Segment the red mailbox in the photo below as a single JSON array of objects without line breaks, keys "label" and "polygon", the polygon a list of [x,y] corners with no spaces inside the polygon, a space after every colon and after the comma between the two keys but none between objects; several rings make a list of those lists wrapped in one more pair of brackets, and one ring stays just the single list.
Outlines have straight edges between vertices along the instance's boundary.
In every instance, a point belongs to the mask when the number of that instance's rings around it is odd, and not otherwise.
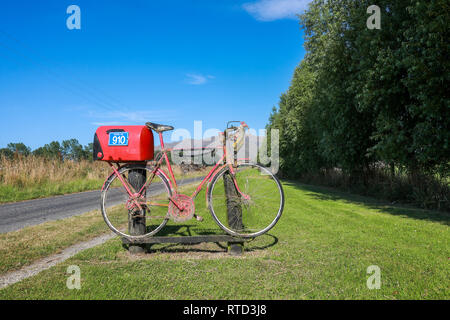
[{"label": "red mailbox", "polygon": [[97,129],[94,136],[93,151],[93,159],[98,160],[116,162],[145,161],[154,159],[154,146],[153,133],[148,127],[140,125],[136,125],[134,126],[102,126]]}]

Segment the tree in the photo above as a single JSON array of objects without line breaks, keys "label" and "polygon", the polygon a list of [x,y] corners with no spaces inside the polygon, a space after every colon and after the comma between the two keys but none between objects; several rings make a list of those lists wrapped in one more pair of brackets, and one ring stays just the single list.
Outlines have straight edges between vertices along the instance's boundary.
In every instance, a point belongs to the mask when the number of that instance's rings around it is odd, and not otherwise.
[{"label": "tree", "polygon": [[53,141],[48,144],[45,144],[44,146],[37,149],[33,151],[34,155],[43,157],[48,158],[55,158],[62,159],[62,155],[63,149],[61,145],[58,141]]},{"label": "tree", "polygon": [[77,160],[77,161],[84,158],[84,153],[83,146],[79,143],[77,139],[71,139],[69,140],[63,140],[61,144],[61,148],[63,159],[73,160]]},{"label": "tree", "polygon": [[93,150],[93,143],[89,143],[89,144],[84,146],[83,148],[82,159],[88,160],[92,160]]},{"label": "tree", "polygon": [[314,0],[300,18],[305,34],[306,55],[295,71],[289,90],[281,95],[278,108],[270,116],[268,128],[280,129],[280,164],[283,171],[294,176],[309,171],[317,172],[324,168],[339,167],[352,176],[361,176],[379,162],[405,168],[412,175],[423,174],[431,176],[437,173],[444,177],[449,175],[450,153],[449,147],[450,127],[449,61],[450,11],[446,0],[427,1],[423,0],[381,0],[376,3],[381,9],[381,30],[367,28],[367,9],[372,3],[366,0]]},{"label": "tree", "polygon": [[26,146],[25,144],[20,142],[21,143],[10,143],[8,144],[6,150],[7,148],[10,152],[11,153],[17,155],[26,156],[30,155],[31,151],[31,148]]},{"label": "tree", "polygon": [[12,158],[14,154],[14,152],[13,152],[8,148],[1,148],[0,151],[0,157],[2,156],[8,158]]},{"label": "tree", "polygon": [[[311,171],[327,166],[318,151],[318,147],[314,120],[312,116],[312,99],[316,80],[317,79],[306,58],[296,69],[289,90],[280,97],[279,109],[274,108],[269,121],[267,137],[270,137],[270,129],[279,129],[280,138],[279,151],[281,156],[280,163],[280,168],[283,174],[294,176]],[[270,140],[267,145],[271,145]]]}]

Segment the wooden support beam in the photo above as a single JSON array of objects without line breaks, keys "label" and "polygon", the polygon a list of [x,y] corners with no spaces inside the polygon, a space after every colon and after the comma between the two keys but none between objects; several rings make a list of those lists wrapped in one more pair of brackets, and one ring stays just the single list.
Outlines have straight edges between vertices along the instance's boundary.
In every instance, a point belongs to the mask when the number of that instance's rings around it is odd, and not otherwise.
[{"label": "wooden support beam", "polygon": [[[225,193],[226,197],[228,226],[233,229],[237,230],[242,229],[243,225],[242,218],[242,208],[239,199],[239,195],[234,184],[231,174],[227,171],[223,176]],[[228,242],[228,250],[231,255],[242,255],[243,251],[243,241],[236,240]]]},{"label": "wooden support beam", "polygon": [[191,244],[207,242],[216,242],[214,243],[223,242],[231,242],[235,243],[237,242],[241,243],[245,240],[227,235],[201,235],[199,236],[182,236],[178,237],[166,236],[155,236],[137,240],[131,240],[126,238],[122,238],[122,243],[131,245],[138,244],[151,244],[172,243],[176,243]]},{"label": "wooden support beam", "polygon": [[[142,235],[146,233],[146,224],[145,211],[142,217],[131,217],[129,214],[128,229],[130,235]],[[136,190],[140,190],[146,181],[146,170],[139,169],[129,170],[128,180],[132,187]],[[129,246],[129,252],[134,254],[139,253],[144,253],[146,250],[145,244],[141,243],[139,244],[133,244]]]}]

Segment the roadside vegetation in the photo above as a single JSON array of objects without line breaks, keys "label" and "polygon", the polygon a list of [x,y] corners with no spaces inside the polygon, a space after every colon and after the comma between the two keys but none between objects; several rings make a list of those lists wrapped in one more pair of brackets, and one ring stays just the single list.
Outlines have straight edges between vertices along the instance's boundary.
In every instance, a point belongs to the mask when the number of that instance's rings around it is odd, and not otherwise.
[{"label": "roadside vegetation", "polygon": [[0,203],[18,201],[97,189],[100,188],[108,172],[106,163],[92,162],[92,143],[83,147],[76,139],[69,139],[61,142],[53,141],[32,151],[31,148],[22,143],[10,143],[4,148],[0,148]]},{"label": "roadside vegetation", "polygon": [[[37,225],[29,226],[19,230],[0,234],[0,274],[21,268],[49,255],[55,254],[68,247],[77,243],[90,240],[103,234],[111,232],[104,221],[100,210],[95,210],[83,214],[59,220],[51,221]],[[125,221],[125,227],[127,216],[117,216],[124,211],[112,209],[110,218],[119,218]],[[194,190],[189,186],[182,186],[178,188],[182,192],[188,192]],[[204,197],[200,199],[204,202]]]},{"label": "roadside vegetation", "polygon": [[[0,156],[0,203],[12,202],[66,194],[91,190],[100,190],[106,178],[112,172],[108,164],[102,161],[93,161],[89,159],[79,158],[67,155],[63,157],[55,156],[44,156],[15,151],[11,156]],[[199,176],[207,173],[208,168],[201,167],[190,170],[186,170],[179,166],[173,165],[174,174],[178,180],[187,177]]]},{"label": "roadside vegetation", "polygon": [[268,128],[280,130],[280,165],[282,176],[310,183],[321,184],[386,199],[392,202],[404,202],[419,207],[450,211],[450,107],[450,92],[449,27],[450,13],[447,0],[429,1],[425,0],[409,1],[380,0],[376,3],[381,9],[381,29],[369,30],[366,25],[368,8],[373,2],[348,0],[331,1],[315,0],[300,18],[300,23],[305,35],[306,55],[294,72],[290,88],[281,97],[270,118]]},{"label": "roadside vegetation", "polygon": [[60,220],[52,221],[37,225],[24,228],[16,231],[0,234],[0,273],[5,273],[31,264],[41,258],[58,253],[62,250],[70,246],[80,242],[87,241],[97,236],[110,232],[102,217],[100,210],[94,210],[94,211]]},{"label": "roadside vegetation", "polygon": [[[448,267],[450,235],[448,231],[449,215],[442,212],[393,206],[372,198],[353,195],[322,187],[314,187],[293,182],[284,182],[286,201],[285,211],[277,225],[267,234],[245,244],[244,256],[235,258],[227,255],[225,243],[217,244],[184,245],[164,244],[152,246],[148,254],[132,256],[123,248],[119,238],[112,239],[104,244],[84,251],[57,266],[1,290],[0,299],[450,299],[450,272]],[[199,214],[206,219],[201,223],[193,220],[183,223],[171,223],[161,231],[161,235],[196,235],[222,233],[206,211],[203,193],[198,196],[195,204]],[[71,265],[78,265],[81,271],[81,290],[70,290],[65,286],[69,275],[66,268]],[[367,272],[368,267],[376,265],[381,269],[381,289],[369,289],[366,282],[372,274]]]},{"label": "roadside vegetation", "polygon": [[96,189],[100,189],[110,169],[106,163],[94,162],[87,160],[62,160],[55,158],[47,158],[30,155],[28,156],[19,156],[11,159],[4,157],[0,158],[0,203],[32,199]]}]

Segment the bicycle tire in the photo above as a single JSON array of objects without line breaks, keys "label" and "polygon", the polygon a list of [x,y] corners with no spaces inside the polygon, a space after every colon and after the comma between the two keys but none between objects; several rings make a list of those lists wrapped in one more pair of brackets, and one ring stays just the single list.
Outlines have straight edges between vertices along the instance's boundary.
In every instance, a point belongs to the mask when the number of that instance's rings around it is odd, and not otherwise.
[{"label": "bicycle tire", "polygon": [[[115,173],[112,173],[105,182],[105,183],[101,193],[101,201],[100,205],[103,218],[108,227],[115,233],[120,236],[132,240],[136,240],[145,238],[153,235],[160,231],[167,223],[168,221],[167,209],[160,210],[165,212],[164,218],[160,218],[162,222],[157,222],[157,226],[149,231],[142,235],[131,235],[121,231],[111,220],[113,210],[117,210],[126,211],[120,208],[124,203],[113,206],[107,204],[110,195],[117,198],[117,193],[124,198],[123,203],[126,199],[127,203],[130,198],[123,184],[116,183],[120,181]],[[170,185],[165,176],[158,170],[155,175],[163,185],[163,188],[160,194],[159,193],[155,194],[163,199],[167,198],[167,204],[172,193]],[[145,170],[148,174],[153,172],[154,168],[141,164],[129,164],[123,166],[118,169],[120,175],[127,179],[127,173],[131,170]],[[124,195],[116,191],[118,189],[126,194]],[[146,187],[149,188],[155,182],[153,182]],[[114,183],[118,184],[119,186],[113,187]],[[146,207],[152,206],[147,204],[147,198],[146,201]],[[117,189],[112,192],[113,188]],[[148,225],[145,229],[149,229]],[[125,214],[125,211],[120,213]]]},{"label": "bicycle tire", "polygon": [[[272,229],[281,217],[284,207],[284,192],[279,179],[266,168],[260,165],[253,163],[240,163],[235,170],[236,176],[240,169],[238,168],[249,167],[257,168],[260,171],[264,172],[273,183],[273,187],[269,185],[265,188],[269,190],[266,194],[279,194],[278,204],[270,203],[270,209],[274,209],[275,212],[269,214],[263,213],[269,217],[264,221],[270,221],[261,228],[257,230],[250,231],[250,226],[248,232],[230,227],[229,223],[225,223],[223,220],[230,218],[228,217],[224,218],[225,210],[227,210],[226,214],[228,215],[228,204],[229,199],[222,199],[225,195],[225,190],[222,192],[218,184],[222,177],[230,170],[228,166],[225,167],[215,174],[211,181],[210,187],[208,190],[208,207],[213,218],[222,230],[231,235],[244,238],[253,238],[261,235]],[[263,200],[264,199],[261,195],[259,202],[260,201],[261,208],[267,208],[267,199]],[[241,219],[243,224],[242,228],[246,228],[245,226],[247,217],[242,213]],[[220,209],[220,213],[218,212],[217,205],[223,205],[224,200],[226,203],[226,208]],[[242,205],[244,201],[240,195],[236,201],[239,202],[242,210]],[[246,214],[250,214],[250,210],[248,207]],[[262,185],[261,181],[257,181],[257,184]],[[250,204],[244,204],[244,207],[252,205]],[[218,196],[214,195],[215,189]],[[240,183],[237,178],[238,187]]]}]

